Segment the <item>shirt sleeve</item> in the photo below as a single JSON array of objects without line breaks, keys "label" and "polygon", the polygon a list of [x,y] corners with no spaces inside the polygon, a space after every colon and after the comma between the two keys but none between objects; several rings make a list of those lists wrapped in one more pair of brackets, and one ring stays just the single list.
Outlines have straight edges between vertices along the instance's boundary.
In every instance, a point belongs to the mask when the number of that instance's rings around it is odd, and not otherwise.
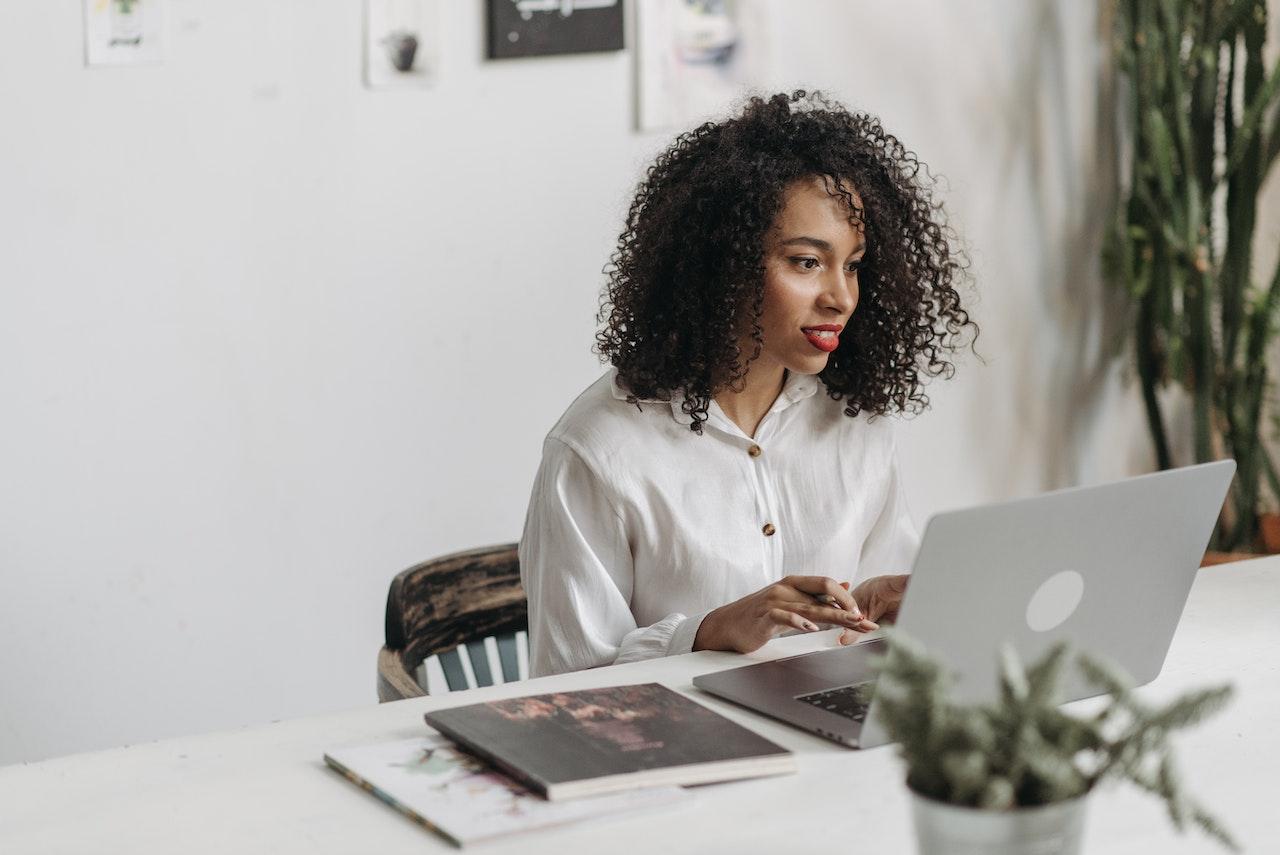
[{"label": "shirt sleeve", "polygon": [[902,484],[896,445],[891,436],[889,444],[887,482],[884,504],[863,544],[859,565],[859,576],[864,579],[872,576],[910,573],[920,542],[920,537],[909,511]]},{"label": "shirt sleeve", "polygon": [[529,604],[530,676],[539,676],[690,651],[698,622],[676,612],[649,626],[638,627],[629,605],[634,583],[633,561],[622,520],[610,496],[607,483],[566,443],[549,437],[543,446],[543,458],[537,474],[519,548],[521,579]]}]

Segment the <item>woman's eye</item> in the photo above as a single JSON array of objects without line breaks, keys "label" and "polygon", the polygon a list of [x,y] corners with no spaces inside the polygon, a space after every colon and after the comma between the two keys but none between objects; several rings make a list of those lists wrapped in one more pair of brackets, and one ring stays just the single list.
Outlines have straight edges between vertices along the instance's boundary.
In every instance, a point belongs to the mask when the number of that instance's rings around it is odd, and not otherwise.
[{"label": "woman's eye", "polygon": [[856,273],[862,268],[863,264],[863,260],[858,260],[858,261],[849,263],[846,267],[847,272]]},{"label": "woman's eye", "polygon": [[817,259],[810,257],[797,257],[792,259],[799,266],[803,269],[808,270],[812,270],[819,266],[819,262]]}]

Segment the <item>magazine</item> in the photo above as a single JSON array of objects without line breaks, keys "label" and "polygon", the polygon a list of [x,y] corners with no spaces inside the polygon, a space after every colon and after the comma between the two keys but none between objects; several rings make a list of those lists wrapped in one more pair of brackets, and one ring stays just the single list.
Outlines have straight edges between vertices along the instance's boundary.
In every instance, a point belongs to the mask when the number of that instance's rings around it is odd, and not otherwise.
[{"label": "magazine", "polygon": [[554,801],[656,785],[686,785],[795,772],[792,753],[685,696],[656,683],[552,693],[488,702],[426,713],[426,723]]},{"label": "magazine", "polygon": [[660,807],[691,798],[691,794],[675,786],[560,803],[549,802],[472,755],[464,753],[442,736],[433,734],[418,738],[330,751],[323,756],[326,763],[340,774],[415,821],[460,846],[512,834]]}]

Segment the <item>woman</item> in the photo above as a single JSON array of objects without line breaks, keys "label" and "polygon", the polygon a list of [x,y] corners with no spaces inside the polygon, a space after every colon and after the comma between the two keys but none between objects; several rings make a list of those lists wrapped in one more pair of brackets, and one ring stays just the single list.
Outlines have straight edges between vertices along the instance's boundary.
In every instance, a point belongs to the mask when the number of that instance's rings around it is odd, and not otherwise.
[{"label": "woman", "polygon": [[638,189],[610,266],[597,349],[614,368],[577,398],[546,438],[520,547],[522,579],[529,601],[532,674],[539,675],[702,649],[752,651],[780,632],[843,626],[842,644],[895,615],[918,540],[902,494],[890,424],[876,415],[923,408],[922,376],[952,373],[944,356],[975,330],[954,287],[964,271],[938,207],[917,179],[922,164],[873,118],[800,91],[750,101],[740,116],[683,133],[653,164]]}]

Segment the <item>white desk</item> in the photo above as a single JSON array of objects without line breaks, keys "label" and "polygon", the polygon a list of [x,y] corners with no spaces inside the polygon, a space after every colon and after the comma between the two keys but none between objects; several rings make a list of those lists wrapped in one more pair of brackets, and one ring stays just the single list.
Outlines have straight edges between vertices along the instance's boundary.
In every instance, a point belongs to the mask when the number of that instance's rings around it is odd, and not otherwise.
[{"label": "white desk", "polygon": [[[705,696],[690,686],[693,675],[745,663],[738,655],[703,652],[431,698],[418,699],[234,731],[179,739],[0,768],[0,853],[131,853],[416,853],[453,849],[326,768],[320,758],[325,749],[410,737],[423,733],[422,713],[437,707],[550,690],[656,681],[686,692],[796,752],[800,771],[796,775],[698,788],[692,799],[662,815],[648,814],[537,833],[478,848],[486,852],[620,853],[625,852],[850,852],[909,853],[915,846],[902,770],[894,748],[851,751]],[[1201,570],[1161,677],[1143,691],[1150,697],[1167,697],[1187,687],[1233,680],[1238,697],[1226,711],[1178,740],[1183,774],[1192,792],[1225,820],[1251,853],[1280,853],[1280,561],[1279,557]],[[1158,802],[1126,785],[1109,788],[1090,800],[1085,851],[1089,853],[1205,853],[1222,851],[1197,832],[1177,836]],[[832,632],[776,640],[751,658],[772,658],[833,643]]]}]

